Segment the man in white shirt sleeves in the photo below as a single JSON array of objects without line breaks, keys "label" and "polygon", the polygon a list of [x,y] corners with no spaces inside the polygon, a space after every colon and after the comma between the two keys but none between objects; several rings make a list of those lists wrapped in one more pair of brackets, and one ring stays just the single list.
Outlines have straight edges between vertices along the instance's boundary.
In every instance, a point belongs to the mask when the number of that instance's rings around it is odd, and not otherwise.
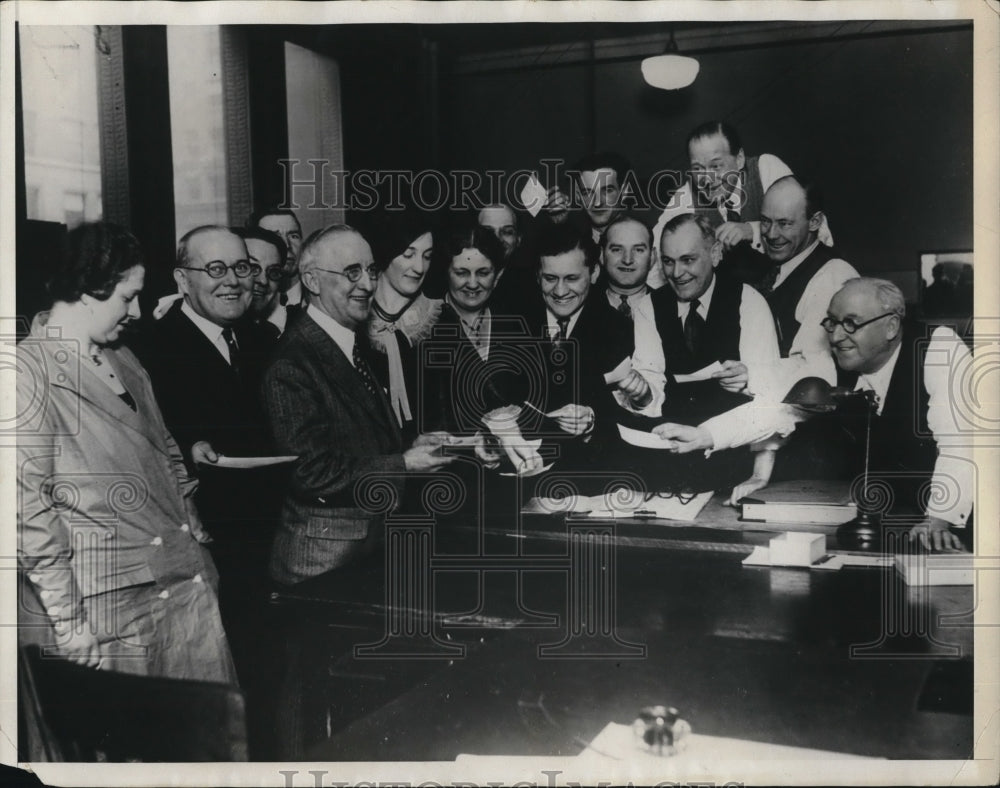
[{"label": "man in white shirt sleeves", "polygon": [[[971,352],[949,327],[936,327],[928,341],[915,324],[905,322],[904,298],[897,287],[884,279],[861,278],[848,281],[831,300],[824,326],[836,365],[834,374],[825,373],[823,364],[803,371],[824,378],[829,384],[874,391],[876,404],[872,441],[871,474],[891,470],[911,485],[929,482],[932,493],[923,504],[923,519],[911,529],[910,537],[935,550],[962,549],[958,534],[969,523],[976,489],[970,432],[960,424],[952,401],[961,396],[960,383],[972,362]],[[671,450],[681,453],[703,450],[709,453],[765,439],[773,434],[789,435],[809,414],[783,403],[775,391],[767,404],[755,402],[726,412],[695,427],[666,423],[653,430],[672,444]],[[789,388],[796,382],[787,379],[780,384]]]}]

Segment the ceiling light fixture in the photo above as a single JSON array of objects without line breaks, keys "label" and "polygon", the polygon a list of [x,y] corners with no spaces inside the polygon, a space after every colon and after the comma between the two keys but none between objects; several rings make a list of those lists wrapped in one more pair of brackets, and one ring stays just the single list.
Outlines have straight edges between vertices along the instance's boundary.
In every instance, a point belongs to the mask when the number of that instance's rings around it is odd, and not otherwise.
[{"label": "ceiling light fixture", "polygon": [[663,55],[645,58],[640,65],[644,79],[650,85],[657,88],[667,90],[674,90],[686,87],[694,81],[699,71],[700,63],[694,58],[680,55],[674,36],[674,32],[671,28],[669,41]]}]

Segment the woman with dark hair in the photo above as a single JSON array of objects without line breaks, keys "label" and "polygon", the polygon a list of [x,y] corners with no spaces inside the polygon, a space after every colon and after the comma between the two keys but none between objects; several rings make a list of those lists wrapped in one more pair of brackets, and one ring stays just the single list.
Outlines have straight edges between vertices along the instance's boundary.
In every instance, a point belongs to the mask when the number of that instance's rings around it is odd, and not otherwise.
[{"label": "woman with dark hair", "polygon": [[22,635],[54,643],[62,654],[79,664],[127,673],[235,683],[235,674],[217,603],[215,566],[200,542],[206,540],[191,498],[198,483],[187,473],[181,454],[166,428],[147,374],[132,353],[117,344],[127,326],[139,318],[138,296],[143,286],[145,270],[138,241],[124,229],[110,224],[86,224],[69,233],[68,254],[50,279],[51,309],[36,316],[29,335],[17,348],[19,531],[18,565],[26,591],[32,592],[44,615],[30,623],[22,604]]},{"label": "woman with dark hair", "polygon": [[447,289],[440,317],[434,330],[435,351],[447,349],[448,365],[426,371],[426,378],[432,382],[429,388],[437,399],[434,426],[452,433],[465,434],[483,429],[482,415],[499,407],[523,402],[522,367],[504,345],[505,338],[524,337],[526,330],[519,318],[494,315],[490,307],[490,301],[503,270],[504,247],[489,228],[473,225],[450,232],[441,246],[441,261]]},{"label": "woman with dark hair", "polygon": [[366,236],[371,239],[374,260],[380,274],[368,323],[368,336],[372,347],[376,352],[373,367],[378,380],[389,392],[390,402],[405,435],[416,435],[418,361],[415,349],[419,342],[428,337],[440,314],[442,302],[439,298],[430,298],[423,292],[433,255],[434,239],[431,220],[416,211],[405,211],[385,215]]}]

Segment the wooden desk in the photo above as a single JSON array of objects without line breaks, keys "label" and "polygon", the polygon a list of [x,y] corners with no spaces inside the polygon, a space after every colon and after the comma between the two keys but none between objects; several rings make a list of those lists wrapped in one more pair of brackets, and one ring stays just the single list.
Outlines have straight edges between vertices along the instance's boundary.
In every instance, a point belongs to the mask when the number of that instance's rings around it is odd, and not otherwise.
[{"label": "wooden desk", "polygon": [[[907,589],[890,570],[845,568],[839,571],[742,567],[742,558],[771,535],[765,532],[631,524],[615,526],[610,553],[583,555],[599,578],[611,578],[611,585],[588,584],[570,568],[577,525],[556,517],[522,517],[519,522],[486,514],[485,530],[462,518],[425,531],[434,544],[429,595],[400,595],[400,582],[390,580],[387,600],[385,567],[374,562],[301,587],[282,607],[299,615],[289,642],[298,642],[303,696],[322,709],[330,735],[306,744],[305,757],[318,760],[453,760],[459,753],[576,755],[608,722],[631,723],[640,707],[660,703],[678,706],[697,733],[888,758],[967,758],[972,754],[971,588]],[[716,501],[704,513],[735,523],[735,514]],[[490,559],[469,555],[478,542]],[[399,655],[408,650],[427,649],[423,657]],[[369,648],[364,658],[351,653],[358,644]],[[939,710],[917,708],[929,699]],[[410,575],[411,590],[421,582]]]}]

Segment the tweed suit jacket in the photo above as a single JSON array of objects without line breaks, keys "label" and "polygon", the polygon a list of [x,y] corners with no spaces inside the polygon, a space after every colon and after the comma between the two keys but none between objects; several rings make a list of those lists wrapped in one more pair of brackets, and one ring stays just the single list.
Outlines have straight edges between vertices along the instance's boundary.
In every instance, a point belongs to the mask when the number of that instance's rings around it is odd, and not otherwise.
[{"label": "tweed suit jacket", "polygon": [[374,513],[360,504],[364,484],[380,474],[395,491],[397,502],[402,496],[404,466],[402,436],[383,391],[373,396],[365,389],[361,376],[333,339],[306,312],[283,335],[263,379],[263,399],[276,450],[283,455],[295,455],[271,559],[271,577],[282,583],[296,583],[348,563],[374,548],[383,525],[383,514]]}]

